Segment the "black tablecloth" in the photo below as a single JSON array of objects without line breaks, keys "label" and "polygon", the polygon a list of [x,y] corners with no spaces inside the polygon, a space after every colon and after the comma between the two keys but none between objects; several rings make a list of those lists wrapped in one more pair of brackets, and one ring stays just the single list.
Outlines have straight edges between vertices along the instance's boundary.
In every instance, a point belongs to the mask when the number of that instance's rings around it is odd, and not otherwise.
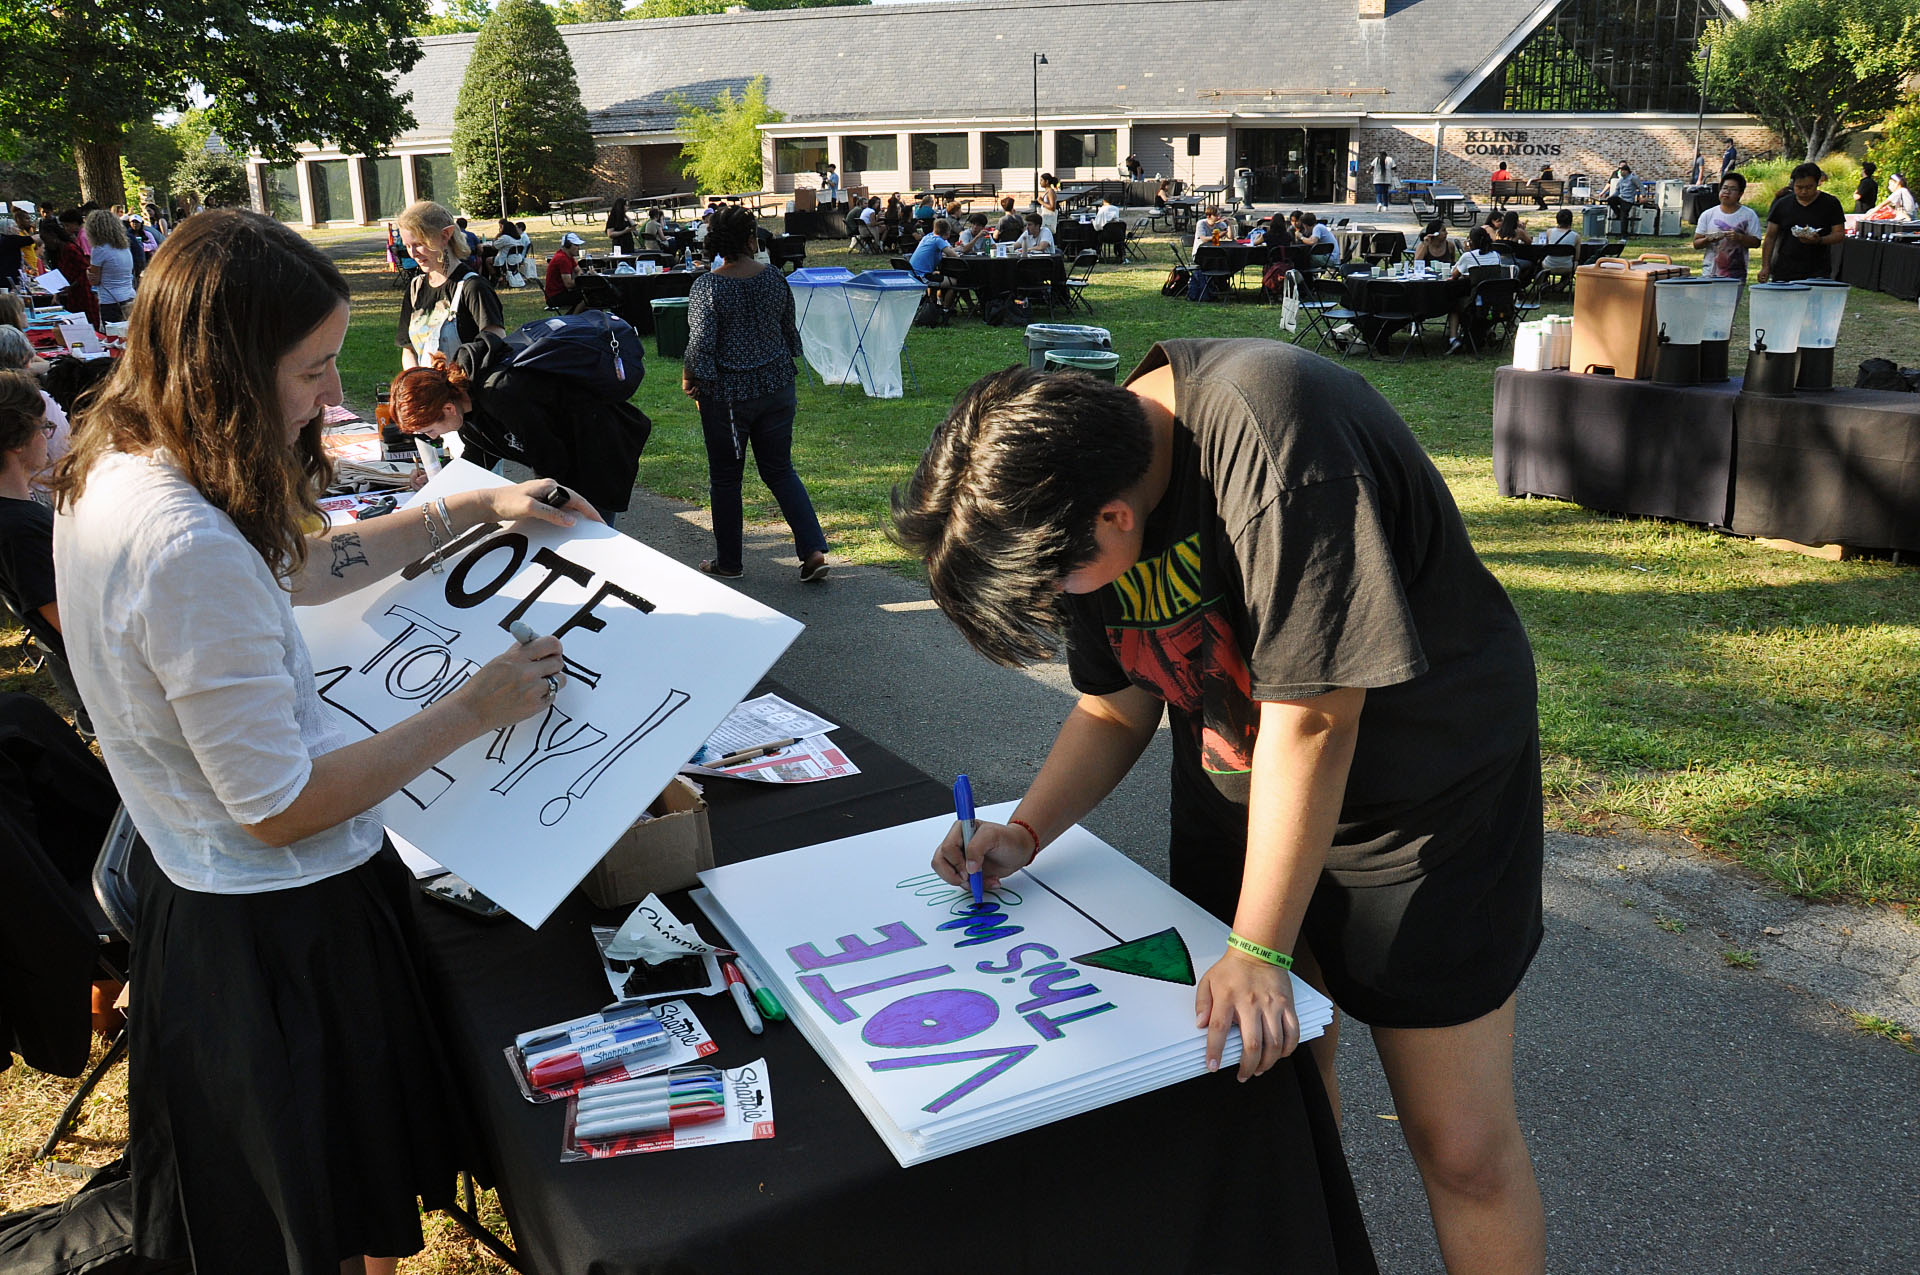
[{"label": "black tablecloth", "polygon": [[1842,242],[1839,255],[1840,259],[1837,276],[1840,280],[1853,286],[1869,290],[1878,290],[1880,275],[1886,244],[1879,240],[1859,238],[1850,238]]},{"label": "black tablecloth", "polygon": [[1920,394],[1841,389],[1783,399],[1742,396],[1736,411],[1736,448],[1731,527],[1736,532],[1801,542],[1920,552]]},{"label": "black tablecloth", "polygon": [[582,275],[579,281],[583,299],[589,307],[608,310],[624,319],[643,336],[654,332],[651,302],[657,298],[688,297],[697,272],[673,271],[646,275]]},{"label": "black tablecloth", "polygon": [[1051,284],[1056,304],[1065,304],[1067,300],[1065,258],[1059,254],[1042,254],[1031,257],[999,257],[971,254],[942,258],[938,267],[939,273],[954,282],[955,286],[972,294],[980,311],[984,314],[989,301],[1009,295],[1021,284]]},{"label": "black tablecloth", "polygon": [[[721,1047],[718,1065],[768,1059],[778,1132],[775,1139],[597,1162],[559,1163],[562,1106],[526,1104],[508,1076],[500,1051],[518,1030],[589,1011],[607,998],[586,925],[620,916],[593,912],[576,892],[537,933],[515,922],[483,923],[422,900],[418,905],[432,976],[442,988],[450,1048],[479,1104],[481,1133],[517,1247],[529,1269],[553,1275],[638,1275],[642,1272],[789,1272],[1374,1271],[1374,1266],[1335,1131],[1306,1052],[1244,1087],[1227,1075],[1201,1078],[903,1171],[846,1092],[791,1024],[751,1037],[724,996],[695,1006]],[[725,863],[950,812],[947,790],[847,727],[834,736],[863,769],[859,777],[785,788],[712,780],[707,786],[717,859]],[[685,919],[699,915],[683,894],[665,899]]]},{"label": "black tablecloth", "polygon": [[1669,387],[1641,381],[1559,372],[1529,372],[1506,366],[1496,371],[1492,462],[1501,495],[1548,495],[1613,513],[1660,517],[1719,526],[1728,524],[1734,445],[1734,411],[1738,382],[1715,387]]},{"label": "black tablecloth", "polygon": [[1880,269],[1876,285],[1877,289],[1902,300],[1913,301],[1920,298],[1920,244],[1882,240]]}]

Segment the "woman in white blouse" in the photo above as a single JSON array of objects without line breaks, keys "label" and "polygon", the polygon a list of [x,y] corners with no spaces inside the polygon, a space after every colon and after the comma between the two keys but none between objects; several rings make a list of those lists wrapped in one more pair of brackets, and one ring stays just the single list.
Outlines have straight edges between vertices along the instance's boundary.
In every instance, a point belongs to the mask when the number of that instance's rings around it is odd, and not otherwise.
[{"label": "woman in white blouse", "polygon": [[348,289],[332,262],[290,230],[259,214],[217,209],[188,218],[156,254],[132,311],[125,357],[78,418],[73,450],[56,471],[55,561],[69,660],[115,784],[158,869],[141,875],[137,922],[129,1144],[136,1244],[143,1256],[193,1259],[201,1271],[384,1272],[421,1247],[416,1196],[438,1208],[470,1153],[465,1115],[432,1026],[433,1005],[422,984],[405,870],[384,846],[378,803],[460,746],[544,709],[560,686],[564,664],[557,639],[513,643],[445,696],[379,733],[362,736],[322,702],[292,605],[322,602],[378,581],[484,521],[591,519],[576,499],[549,510],[536,497],[551,481],[468,492],[310,540],[319,484],[330,471],[318,439],[324,409],[341,401],[337,356],[349,323]]}]

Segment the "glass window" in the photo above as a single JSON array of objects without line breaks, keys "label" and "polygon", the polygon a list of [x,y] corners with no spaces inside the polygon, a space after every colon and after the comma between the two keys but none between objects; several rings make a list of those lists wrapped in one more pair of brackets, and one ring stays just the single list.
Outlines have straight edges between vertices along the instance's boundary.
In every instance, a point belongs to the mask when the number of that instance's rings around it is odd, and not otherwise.
[{"label": "glass window", "polygon": [[845,138],[843,142],[844,168],[849,172],[895,170],[899,168],[897,138],[895,134]]},{"label": "glass window", "polygon": [[315,221],[356,220],[352,202],[347,160],[315,161],[309,164],[309,179],[312,195]]},{"label": "glass window", "polygon": [[[1695,111],[1702,107],[1692,62],[1708,21],[1726,21],[1728,15],[1717,0],[1662,0],[1660,4],[1623,9],[1606,0],[1567,0],[1546,19],[1516,52],[1469,97],[1468,109],[1494,111]],[[1710,99],[1704,109],[1724,110],[1724,104]]]},{"label": "glass window", "polygon": [[450,207],[458,202],[457,171],[451,155],[447,153],[414,156],[417,198],[439,202]]},{"label": "glass window", "polygon": [[1064,169],[1093,168],[1113,168],[1116,164],[1117,135],[1115,130],[1063,131],[1056,133],[1056,159],[1058,166]]},{"label": "glass window", "polygon": [[826,141],[825,137],[798,137],[794,138],[778,138],[775,142],[775,170],[778,175],[789,175],[804,173],[813,173],[823,168],[827,162]]},{"label": "glass window", "polygon": [[983,169],[1023,168],[1030,169],[1036,165],[1035,135],[1030,129],[1016,132],[991,132],[983,134]]},{"label": "glass window", "polygon": [[375,220],[393,219],[402,211],[405,205],[401,160],[397,156],[362,160],[362,184],[368,217]]},{"label": "glass window", "polygon": [[260,166],[260,176],[267,212],[273,217],[284,222],[299,221],[302,215],[299,197],[297,174],[292,166],[264,166]]},{"label": "glass window", "polygon": [[911,135],[911,157],[913,170],[954,169],[963,170],[970,167],[966,133],[924,133]]}]

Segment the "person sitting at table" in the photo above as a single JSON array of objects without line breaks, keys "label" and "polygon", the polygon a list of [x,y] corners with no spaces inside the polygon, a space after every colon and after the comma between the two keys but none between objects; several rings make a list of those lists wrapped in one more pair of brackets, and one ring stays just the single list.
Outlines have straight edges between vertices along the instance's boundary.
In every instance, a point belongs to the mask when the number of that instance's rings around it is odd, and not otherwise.
[{"label": "person sitting at table", "polygon": [[1325,245],[1331,250],[1325,254],[1327,266],[1338,266],[1342,259],[1341,249],[1337,238],[1329,227],[1320,221],[1315,213],[1309,211],[1302,214],[1300,238],[1299,242],[1311,248],[1315,257],[1323,255],[1317,245]]},{"label": "person sitting at table", "polygon": [[518,246],[518,233],[513,221],[503,218],[498,221],[494,238],[482,242],[480,250],[482,265],[482,275],[488,282],[497,286],[503,286],[505,269],[502,260],[503,256]]},{"label": "person sitting at table", "polygon": [[1900,173],[1889,175],[1886,199],[1876,206],[1867,216],[1871,219],[1913,220],[1916,216],[1916,200]]},{"label": "person sitting at table", "polygon": [[1581,235],[1573,227],[1572,210],[1562,207],[1556,212],[1554,229],[1542,232],[1535,236],[1535,244],[1557,249],[1543,254],[1538,267],[1547,274],[1565,276],[1574,271]]},{"label": "person sitting at table", "polygon": [[54,519],[48,504],[35,499],[35,485],[50,465],[46,449],[53,427],[46,418],[46,399],[37,382],[23,371],[0,371],[0,592],[30,635],[58,657],[64,667],[66,655],[56,594],[52,541]]},{"label": "person sitting at table", "polygon": [[1491,239],[1498,241],[1504,216],[1504,210],[1495,208],[1489,210],[1482,224]]},{"label": "person sitting at table", "polygon": [[1053,232],[1045,226],[1042,213],[1030,212],[1024,215],[1025,228],[1023,234],[1014,242],[1013,251],[1020,256],[1057,252]]},{"label": "person sitting at table", "polygon": [[1437,218],[1430,220],[1423,229],[1414,250],[1415,263],[1430,263],[1450,267],[1457,258],[1457,249],[1444,220]]},{"label": "person sitting at table", "polygon": [[1172,180],[1163,179],[1158,182],[1153,201],[1156,211],[1165,211],[1168,207],[1168,201],[1172,197],[1173,189]]},{"label": "person sitting at table", "polygon": [[1003,196],[999,201],[1002,214],[996,226],[995,233],[996,240],[1003,243],[1011,243],[1024,233],[1024,219],[1015,210],[1015,202],[1011,196]]},{"label": "person sitting at table", "polygon": [[473,1117],[437,1026],[413,911],[411,877],[384,844],[379,803],[456,750],[549,710],[565,674],[561,643],[549,635],[524,646],[499,633],[485,643],[501,652],[450,690],[373,735],[350,728],[316,696],[313,662],[293,611],[390,578],[466,530],[528,519],[566,527],[593,513],[577,501],[564,511],[543,505],[551,480],[452,493],[438,504],[356,522],[319,538],[317,496],[330,467],[318,443],[323,413],[342,401],[336,360],[350,323],[350,289],[328,257],[288,228],[252,212],[216,208],[187,217],[151,263],[119,368],[89,407],[75,448],[56,474],[56,580],[70,663],[121,800],[151,853],[153,871],[141,873],[129,1041],[143,1063],[129,1075],[133,1237],[140,1254],[206,1271],[390,1272],[421,1246],[420,1209],[451,1206],[455,1173],[474,1162]]},{"label": "person sitting at table", "polygon": [[884,251],[883,235],[884,225],[881,216],[881,202],[877,196],[869,198],[855,219],[852,248],[875,252]]},{"label": "person sitting at table", "polygon": [[957,245],[962,254],[990,254],[996,244],[986,213],[973,213],[968,216],[966,226],[960,233]]},{"label": "person sitting at table", "polygon": [[1194,248],[1224,242],[1232,238],[1233,225],[1219,206],[1208,206],[1196,223],[1192,244]]},{"label": "person sitting at table", "polygon": [[671,252],[671,238],[660,206],[650,206],[646,211],[645,218],[640,229],[640,240],[643,250],[658,252]]},{"label": "person sitting at table", "polygon": [[939,263],[943,257],[958,255],[950,239],[953,234],[950,222],[945,218],[936,218],[930,229],[920,240],[909,257],[909,268],[919,280],[929,285],[929,289],[942,309],[952,311],[955,292],[952,283],[939,274]]},{"label": "person sitting at table", "polygon": [[581,304],[582,298],[578,285],[576,252],[584,248],[584,240],[576,233],[569,231],[564,234],[560,245],[548,260],[544,280],[544,293],[547,308],[570,313]]},{"label": "person sitting at table", "polygon": [[1504,264],[1514,267],[1523,281],[1531,276],[1537,268],[1537,264],[1529,257],[1517,251],[1518,247],[1529,244],[1518,214],[1509,210],[1502,215],[1498,229],[1493,238],[1494,250]]},{"label": "person sitting at table", "polygon": [[1121,211],[1109,198],[1102,198],[1093,216],[1092,227],[1096,232],[1121,217]]},{"label": "person sitting at table", "polygon": [[1452,277],[1465,278],[1470,270],[1482,266],[1504,266],[1510,264],[1502,260],[1495,248],[1494,241],[1484,227],[1473,227],[1468,234],[1468,251],[1461,253],[1453,265]]},{"label": "person sitting at table", "polygon": [[933,196],[929,193],[920,193],[917,198],[916,203],[912,210],[912,216],[915,221],[924,222],[932,222],[939,214],[935,206]]}]

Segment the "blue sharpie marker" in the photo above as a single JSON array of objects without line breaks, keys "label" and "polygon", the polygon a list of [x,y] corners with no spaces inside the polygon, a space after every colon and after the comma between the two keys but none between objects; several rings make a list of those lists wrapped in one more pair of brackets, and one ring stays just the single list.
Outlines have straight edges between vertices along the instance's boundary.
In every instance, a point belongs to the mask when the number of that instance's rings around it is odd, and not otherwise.
[{"label": "blue sharpie marker", "polygon": [[[960,774],[952,786],[957,819],[960,825],[963,856],[963,861],[970,843],[974,828],[974,805],[969,778],[964,774]],[[968,874],[968,881],[976,905],[984,903],[983,872],[975,870]]]}]

